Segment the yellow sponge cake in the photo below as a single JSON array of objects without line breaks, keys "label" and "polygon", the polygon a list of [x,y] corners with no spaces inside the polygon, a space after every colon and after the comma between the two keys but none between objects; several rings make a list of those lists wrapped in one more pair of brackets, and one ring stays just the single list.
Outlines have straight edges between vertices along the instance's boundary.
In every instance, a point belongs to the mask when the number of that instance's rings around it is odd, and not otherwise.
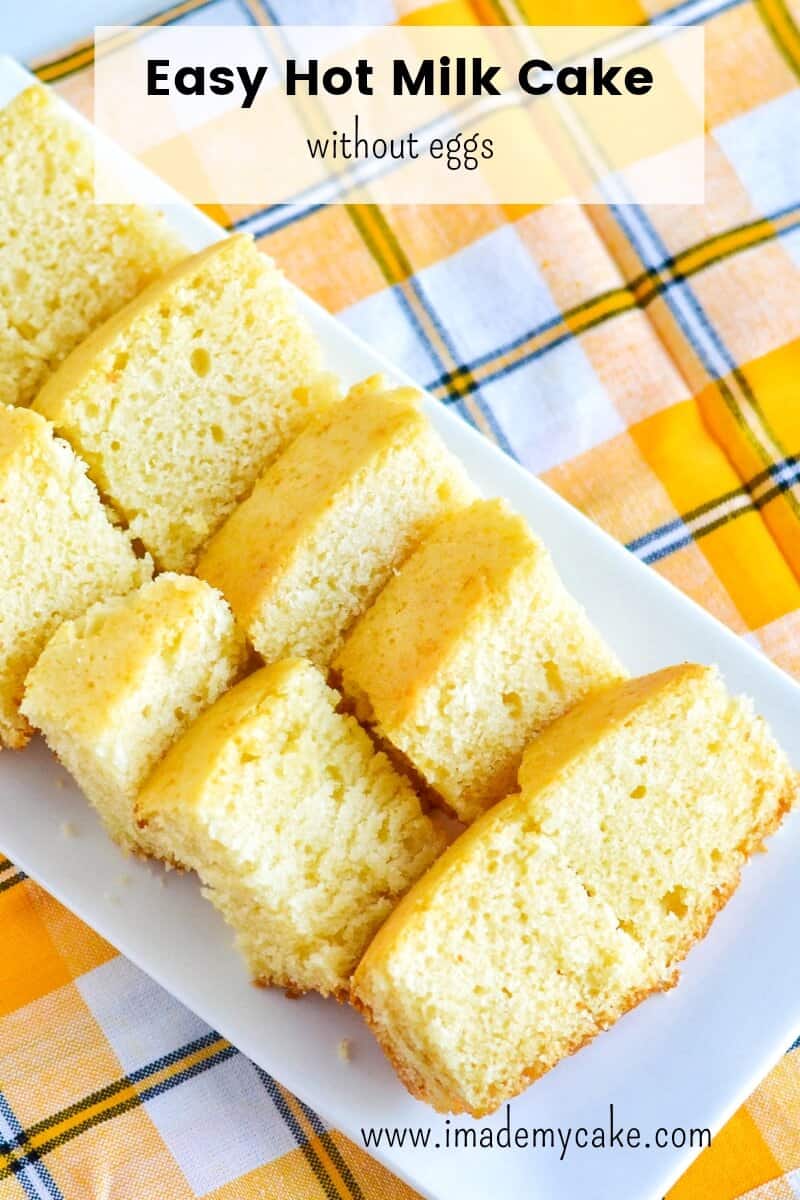
[{"label": "yellow sponge cake", "polygon": [[192,566],[197,550],[250,488],[269,460],[298,432],[312,411],[318,358],[316,341],[296,311],[291,293],[271,261],[257,251],[249,236],[237,235],[220,242],[179,264],[83,342],[48,381],[35,402],[36,409],[49,418],[87,462],[95,483],[162,569],[185,570]]},{"label": "yellow sponge cake", "polygon": [[353,976],[353,994],[409,1089],[442,1111],[488,1113],[601,1031],[651,991],[673,985],[676,964],[705,930],[738,883],[741,866],[778,822],[795,797],[796,780],[781,752],[747,702],[730,698],[713,670],[688,665],[617,685],[589,698],[547,728],[526,753],[520,774],[521,790],[492,808],[452,845],[386,921]]},{"label": "yellow sponge cake", "polygon": [[338,698],[311,663],[295,658],[262,669],[245,679],[204,713],[158,765],[141,792],[136,808],[144,837],[152,853],[197,870],[209,898],[230,922],[255,979],[300,991],[345,994],[351,972],[375,932],[404,891],[420,876],[444,844],[441,836],[421,809],[413,790],[374,746],[355,720],[334,711]]},{"label": "yellow sponge cake", "polygon": [[259,480],[249,498],[237,508],[213,538],[198,562],[197,573],[223,591],[256,649],[267,662],[298,654],[327,666],[349,625],[371,602],[392,573],[438,517],[469,502],[476,495],[457,460],[450,455],[418,407],[418,394],[409,388],[386,390],[378,377],[353,387],[348,396],[308,426]]},{"label": "yellow sponge cake", "polygon": [[44,381],[78,343],[188,252],[160,216],[135,205],[95,204],[93,187],[94,157],[92,143],[46,89],[36,86],[26,89],[0,111],[0,402],[29,404]]},{"label": "yellow sponge cake", "polygon": [[137,848],[137,830],[133,818],[133,803],[148,773],[180,734],[242,674],[247,660],[246,643],[221,595],[198,579],[166,573],[124,597],[98,603],[77,619],[65,622],[53,635],[27,678],[22,711],[45,739],[100,813],[113,838],[125,849]]},{"label": "yellow sponge cake", "polygon": [[685,664],[629,683],[598,702],[585,704],[526,749],[518,775],[523,794],[535,798],[536,822],[589,890],[601,891],[613,908],[623,928],[630,930],[656,963],[673,963],[684,956],[738,883],[740,868],[778,823],[795,798],[796,778],[765,723],[755,716],[749,699],[729,696],[716,669]]},{"label": "yellow sponge cake", "polygon": [[0,511],[3,520],[0,541],[0,743],[13,747],[23,746],[30,737],[30,726],[19,710],[25,677],[51,634],[63,620],[77,616],[102,597],[123,594],[150,578],[152,563],[136,557],[128,535],[111,524],[94,486],[86,477],[85,467],[42,417],[27,409],[0,405]]},{"label": "yellow sponge cake", "polygon": [[354,627],[333,665],[358,716],[401,753],[460,820],[469,821],[511,789],[524,745],[539,730],[589,692],[621,678],[623,669],[560,581],[547,551],[530,533],[524,521],[499,500],[482,501],[444,518],[389,582],[374,604]]}]

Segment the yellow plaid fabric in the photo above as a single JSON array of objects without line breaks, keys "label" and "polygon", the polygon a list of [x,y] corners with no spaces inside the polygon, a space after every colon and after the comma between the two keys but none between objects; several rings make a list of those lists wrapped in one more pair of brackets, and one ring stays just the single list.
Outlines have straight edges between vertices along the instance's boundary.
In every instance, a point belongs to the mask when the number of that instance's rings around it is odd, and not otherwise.
[{"label": "yellow plaid fabric", "polygon": [[[800,128],[800,13],[777,0],[601,0],[455,0],[422,8],[399,0],[352,0],[347,18],[354,21],[637,23],[666,20],[704,24],[707,48],[707,203],[699,208],[392,208],[345,206],[310,210],[214,210],[222,225],[251,230],[296,282],[670,580],[791,672],[800,675],[800,158],[792,132]],[[128,1197],[306,1200],[411,1200],[406,1188],[164,993],[14,867],[0,859],[0,922],[5,952],[0,961],[0,1197]],[[783,1199],[800,1195],[800,1048],[792,1049],[676,1186],[671,1200]],[[290,22],[298,13],[291,0],[186,0],[153,18],[160,22]],[[39,66],[39,75],[85,112],[91,104],[91,47],[85,45]],[[335,21],[342,8],[317,0],[313,19]]]}]

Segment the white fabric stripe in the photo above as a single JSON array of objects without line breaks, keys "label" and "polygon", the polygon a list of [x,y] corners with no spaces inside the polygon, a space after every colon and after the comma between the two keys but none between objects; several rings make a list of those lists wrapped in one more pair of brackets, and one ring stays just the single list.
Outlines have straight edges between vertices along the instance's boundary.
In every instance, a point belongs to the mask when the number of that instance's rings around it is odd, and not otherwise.
[{"label": "white fabric stripe", "polygon": [[693,534],[701,531],[711,524],[724,517],[729,517],[753,507],[751,497],[745,493],[739,493],[716,505],[711,509],[696,516],[687,523],[687,527]]},{"label": "white fabric stripe", "polygon": [[[296,1141],[264,1087],[252,1063],[239,1053],[144,1101],[145,1110],[196,1195],[201,1196],[266,1163],[272,1162],[295,1148]],[[117,957],[82,975],[76,986],[125,1071],[132,1072],[210,1033],[209,1027],[172,997],[164,993],[149,977],[124,958]]]},{"label": "white fabric stripe", "polygon": [[741,1195],[737,1200],[796,1200],[800,1195],[800,1169],[796,1169],[786,1174]]},{"label": "white fabric stripe", "polygon": [[[52,1200],[52,1193],[40,1176],[34,1164],[26,1164],[22,1171],[17,1177],[21,1188],[28,1194],[33,1193],[45,1200]],[[0,1137],[12,1144],[17,1136],[17,1132],[0,1107]],[[24,1186],[22,1182],[23,1176],[25,1181]]]},{"label": "white fabric stripe", "polygon": [[773,490],[778,485],[788,486],[800,481],[800,462],[794,463],[784,463],[776,470],[770,472],[769,476],[751,489],[753,495],[757,499]]},{"label": "white fabric stripe", "polygon": [[673,525],[637,549],[637,554],[646,560],[662,555],[672,548],[680,546],[688,535],[696,536],[703,533],[708,527],[723,517],[730,517],[752,508],[752,501],[745,492],[731,497],[687,521],[683,520],[677,525]]},{"label": "white fabric stripe", "polygon": [[[718,380],[730,375],[735,366],[732,356],[714,336],[715,330],[706,328],[705,323],[694,311],[694,298],[688,283],[682,282],[668,290],[668,304],[681,318],[691,335],[689,339],[693,348],[702,350],[706,367]],[[743,419],[754,438],[772,459],[780,460],[784,455],[764,426],[751,401],[743,394],[740,386],[735,379],[729,379],[727,384],[738,403]],[[645,265],[663,260],[663,249],[643,221],[636,206],[628,205],[625,209],[626,220],[635,228],[640,243],[648,247],[644,253]],[[611,203],[621,206],[622,202],[612,196]]]},{"label": "white fabric stripe", "polygon": [[734,4],[727,0],[697,0],[693,3],[688,3],[651,18],[651,24],[655,25],[660,23],[684,25],[702,23],[707,21],[719,12],[738,5],[744,0],[734,0]]}]

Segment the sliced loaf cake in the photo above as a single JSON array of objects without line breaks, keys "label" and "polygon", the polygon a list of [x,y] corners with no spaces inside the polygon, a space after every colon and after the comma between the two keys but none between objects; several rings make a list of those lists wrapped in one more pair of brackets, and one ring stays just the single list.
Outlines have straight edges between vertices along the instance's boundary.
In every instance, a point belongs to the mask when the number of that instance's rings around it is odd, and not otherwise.
[{"label": "sliced loaf cake", "polygon": [[260,479],[249,498],[234,511],[200,557],[196,572],[223,591],[255,647],[266,661],[302,654],[325,667],[354,619],[369,605],[395,569],[440,516],[468,503],[476,495],[458,461],[450,455],[420,410],[418,393],[409,388],[387,390],[378,377],[353,387],[347,397],[309,425]]},{"label": "sliced loaf cake", "polygon": [[524,745],[535,733],[591,691],[621,678],[623,669],[559,579],[547,550],[530,532],[524,520],[500,500],[486,500],[445,517],[400,568],[350,634],[333,665],[357,715],[393,746],[460,820],[470,821],[512,788]]},{"label": "sliced loaf cake", "polygon": [[91,140],[68,115],[65,106],[43,87],[33,85],[0,110],[0,402],[28,405],[48,376],[82,340],[176,262],[188,255],[188,250],[168,228],[163,217],[137,205],[96,204],[94,197],[94,154]]},{"label": "sliced loaf cake", "polygon": [[443,1111],[489,1113],[618,1018],[650,992],[671,986],[677,979],[676,965],[703,933],[738,883],[742,866],[778,823],[795,798],[797,781],[784,756],[747,701],[731,698],[713,669],[685,665],[616,685],[589,698],[548,727],[526,752],[520,773],[521,791],[497,805],[463,833],[386,921],[355,973],[352,993],[410,1091]]},{"label": "sliced loaf cake", "polygon": [[25,678],[52,633],[65,620],[79,615],[103,597],[125,594],[151,577],[152,562],[137,558],[128,535],[110,522],[95,487],[86,476],[86,468],[41,416],[25,408],[0,405],[0,674],[0,743],[13,747],[25,745],[32,729],[20,709]]},{"label": "sliced loaf cake", "polygon": [[49,640],[26,682],[22,712],[43,735],[101,815],[112,837],[125,849],[139,849],[133,807],[138,792],[152,768],[192,721],[241,676],[247,663],[246,642],[222,596],[207,584],[191,577],[165,573],[134,592],[93,605],[85,615],[64,623]]},{"label": "sliced loaf cake", "polygon": [[265,466],[302,427],[313,410],[317,391],[309,386],[317,376],[318,347],[280,273],[247,236],[239,235],[224,239],[178,265],[84,341],[49,379],[34,405],[82,455],[97,486],[162,569],[185,570],[192,566],[198,549],[249,490]]},{"label": "sliced loaf cake", "polygon": [[354,720],[335,711],[338,698],[315,667],[306,660],[292,658],[253,673],[208,709],[161,761],[142,790],[136,807],[143,840],[153,854],[197,870],[209,897],[231,925],[254,978],[296,991],[316,990],[324,994],[346,995],[350,974],[369,941],[402,894],[416,881],[443,846],[443,837],[422,810],[415,794]]}]

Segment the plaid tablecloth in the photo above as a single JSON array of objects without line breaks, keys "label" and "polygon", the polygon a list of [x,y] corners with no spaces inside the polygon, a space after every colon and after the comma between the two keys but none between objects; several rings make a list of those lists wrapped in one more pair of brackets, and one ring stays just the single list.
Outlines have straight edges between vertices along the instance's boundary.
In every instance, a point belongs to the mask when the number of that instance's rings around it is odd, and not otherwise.
[{"label": "plaid tablecloth", "polygon": [[[667,9],[660,0],[475,0],[420,7],[381,0],[185,0],[154,19],[205,23],[362,21],[639,23],[651,20],[703,23],[707,42],[707,202],[703,208],[325,208],[303,214],[280,211],[214,211],[223,225],[252,231],[297,283],[660,572],[785,668],[800,676],[800,67],[799,13],[781,0],[689,0]],[[0,1197],[63,1197],[67,1200],[277,1199],[402,1200],[412,1193],[183,1008],[21,873],[0,859]],[[787,1055],[674,1189],[672,1200],[780,1199],[800,1196],[800,1048]],[[37,72],[80,109],[91,110],[91,48],[85,44],[40,66]]]}]

